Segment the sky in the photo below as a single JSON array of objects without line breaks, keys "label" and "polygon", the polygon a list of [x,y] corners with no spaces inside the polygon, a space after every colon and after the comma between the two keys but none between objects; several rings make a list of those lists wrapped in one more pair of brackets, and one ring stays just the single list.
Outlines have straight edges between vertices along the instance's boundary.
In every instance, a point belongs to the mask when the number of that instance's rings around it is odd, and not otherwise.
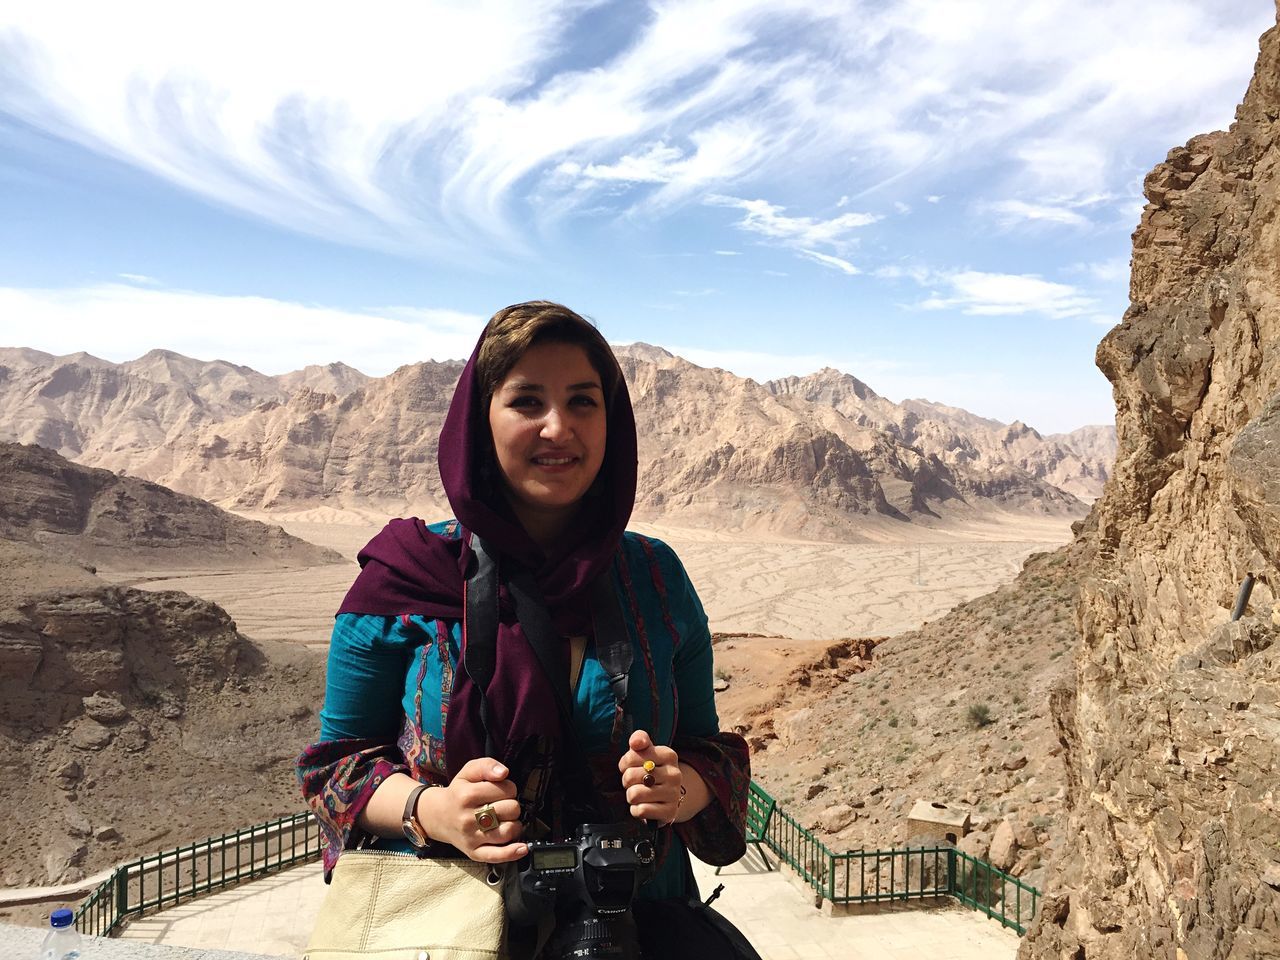
[{"label": "sky", "polygon": [[510,302],[556,299],[591,317],[613,343],[652,342],[697,363],[764,380],[833,366],[890,399],[925,398],[1050,433],[1115,419],[1109,384],[1093,365],[1095,346],[1128,305],[1128,255],[1146,171],[1195,134],[1228,127],[1251,78],[1260,34],[1275,23],[1274,0],[613,0],[481,0],[399,3],[80,3],[0,1],[0,344],[128,361],[154,348],[248,365],[269,375],[336,360],[380,376],[407,362],[466,357],[487,316]]}]

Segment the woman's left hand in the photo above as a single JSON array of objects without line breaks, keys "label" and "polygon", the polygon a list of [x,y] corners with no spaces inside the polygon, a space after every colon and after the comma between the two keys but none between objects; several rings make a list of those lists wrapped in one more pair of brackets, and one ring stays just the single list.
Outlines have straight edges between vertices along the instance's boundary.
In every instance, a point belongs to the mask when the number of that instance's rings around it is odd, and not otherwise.
[{"label": "woman's left hand", "polygon": [[[631,815],[635,818],[655,821],[668,825],[675,820],[681,803],[683,779],[676,752],[668,747],[655,745],[646,731],[636,730],[628,741],[629,750],[619,761],[619,768]],[[646,771],[646,761],[653,765]]]}]

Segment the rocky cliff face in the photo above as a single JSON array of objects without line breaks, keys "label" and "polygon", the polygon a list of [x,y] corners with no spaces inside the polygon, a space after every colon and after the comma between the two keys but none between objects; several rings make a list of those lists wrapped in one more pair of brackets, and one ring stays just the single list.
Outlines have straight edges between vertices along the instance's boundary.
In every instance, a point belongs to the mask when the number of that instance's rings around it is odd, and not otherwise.
[{"label": "rocky cliff face", "polygon": [[307,566],[342,561],[341,555],[286,534],[282,528],[237,517],[206,502],[142,480],[75,464],[39,446],[0,443],[0,539],[40,544],[85,561],[135,569],[222,566],[251,567],[266,565]]},{"label": "rocky cliff face", "polygon": [[[1146,177],[1147,205],[1134,238],[1131,307],[1098,349],[1098,364],[1115,386],[1119,449],[1114,475],[1081,535],[1093,552],[1076,616],[1083,636],[1073,686],[1054,695],[1054,719],[1068,759],[1069,845],[1048,881],[1049,898],[1018,956],[1030,958],[1275,958],[1280,954],[1280,643],[1280,422],[1280,26],[1264,35],[1255,77],[1229,132],[1195,137]],[[1228,623],[1237,587],[1248,572],[1261,578],[1244,619]]]},{"label": "rocky cliff face", "polygon": [[6,809],[38,811],[35,815],[0,819],[0,885],[21,887],[77,880],[141,852],[174,846],[297,810],[299,802],[292,762],[301,745],[314,737],[315,712],[323,687],[323,663],[306,651],[281,644],[256,644],[239,634],[229,616],[215,604],[177,592],[146,592],[113,586],[33,545],[0,542],[0,726],[0,802]]}]

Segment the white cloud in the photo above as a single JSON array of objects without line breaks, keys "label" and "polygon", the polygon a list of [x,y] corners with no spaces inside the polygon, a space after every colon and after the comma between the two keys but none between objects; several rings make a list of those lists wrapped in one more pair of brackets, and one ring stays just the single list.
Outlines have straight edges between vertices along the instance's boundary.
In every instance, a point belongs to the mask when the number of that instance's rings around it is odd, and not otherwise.
[{"label": "white cloud", "polygon": [[[676,175],[675,171],[684,158],[682,151],[667,146],[663,143],[652,144],[646,152],[638,156],[624,156],[614,165],[589,164],[580,174],[590,179],[664,183],[668,182]],[[581,169],[575,164],[566,164],[562,167],[567,171],[576,173]]]},{"label": "white cloud", "polygon": [[740,256],[742,252],[733,250],[724,250],[718,249],[713,251],[714,254],[720,256]]},{"label": "white cloud", "polygon": [[1045,280],[1037,276],[961,271],[934,278],[951,288],[945,293],[934,292],[918,306],[926,310],[956,310],[967,315],[1014,315],[1039,314],[1056,319],[1086,316],[1097,312],[1098,302],[1072,286]]},{"label": "white cloud", "polygon": [[355,311],[249,296],[219,296],[189,291],[153,289],[119,283],[64,290],[0,288],[0,343],[25,346],[59,355],[83,351],[117,362],[135,358],[156,347],[203,359],[225,359],[270,374],[341,360],[371,375],[383,375],[406,363],[430,359],[442,360],[468,357],[487,318],[458,311],[397,306]]},{"label": "white cloud", "polygon": [[1065,269],[1068,274],[1084,274],[1097,281],[1110,284],[1129,280],[1131,265],[1128,257],[1117,257],[1105,261],[1086,263],[1076,263]]},{"label": "white cloud", "polygon": [[909,204],[899,201],[894,201],[894,208],[899,214],[906,215],[911,212],[911,208]]},{"label": "white cloud", "polygon": [[871,275],[881,279],[910,279],[923,286],[929,283],[934,273],[925,266],[911,264],[891,264],[876,268]]},{"label": "white cloud", "polygon": [[635,30],[602,59],[578,22],[597,0],[481,0],[465,4],[390,2],[359,11],[333,3],[310,7],[231,0],[215,7],[137,0],[125,14],[111,4],[80,4],[72,17],[60,4],[8,4],[0,13],[0,111],[31,127],[139,167],[212,201],[299,231],[374,247],[466,257],[525,246],[530,219],[545,227],[587,209],[660,216],[707,193],[777,196],[794,205],[794,183],[847,194],[851,156],[863,185],[886,184],[905,177],[933,204],[954,191],[953,176],[971,176],[965,189],[1035,206],[1044,197],[1124,196],[1122,187],[1170,143],[1228,124],[1273,11],[1260,0],[1075,0],[903,0],[834,4],[821,0],[664,0],[651,5]]},{"label": "white cloud", "polygon": [[858,268],[848,261],[842,258],[806,249],[802,249],[798,251],[802,256],[822,265],[848,275],[856,275],[861,272]]},{"label": "white cloud", "polygon": [[155,286],[160,285],[160,281],[152,277],[146,275],[131,273],[121,273],[117,275],[122,279],[130,283],[148,286]]},{"label": "white cloud", "polygon": [[[855,231],[879,221],[881,217],[875,214],[850,212],[826,220],[809,217],[792,217],[784,215],[785,208],[762,199],[745,199],[714,194],[704,198],[706,204],[741,209],[745,215],[735,225],[738,229],[761,236],[771,243],[792,249],[799,256],[828,268],[838,270],[848,275],[859,274],[860,270],[841,255],[856,245]],[[825,246],[835,250],[834,255],[815,250],[814,246]]]},{"label": "white cloud", "polygon": [[1033,203],[1017,200],[1006,200],[987,204],[986,209],[997,217],[1004,226],[1011,226],[1026,222],[1045,223],[1078,227],[1090,226],[1091,221],[1069,205],[1057,205],[1046,203]]}]

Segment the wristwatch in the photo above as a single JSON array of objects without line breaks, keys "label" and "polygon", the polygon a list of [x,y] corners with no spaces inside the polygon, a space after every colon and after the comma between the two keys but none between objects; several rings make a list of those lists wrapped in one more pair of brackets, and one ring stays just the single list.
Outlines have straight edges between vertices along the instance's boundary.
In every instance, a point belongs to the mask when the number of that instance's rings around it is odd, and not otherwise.
[{"label": "wristwatch", "polygon": [[426,850],[431,841],[416,815],[416,804],[421,794],[435,784],[418,784],[411,791],[407,799],[402,819],[402,831],[406,839],[414,849],[420,852]]}]

